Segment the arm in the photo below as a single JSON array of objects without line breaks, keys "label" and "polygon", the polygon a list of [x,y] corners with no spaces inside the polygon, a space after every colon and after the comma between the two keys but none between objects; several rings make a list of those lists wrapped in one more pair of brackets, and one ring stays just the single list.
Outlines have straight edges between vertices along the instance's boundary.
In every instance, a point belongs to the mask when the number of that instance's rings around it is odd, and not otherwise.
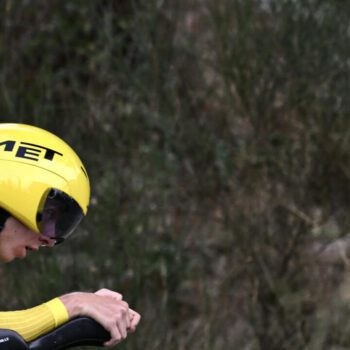
[{"label": "arm", "polygon": [[48,302],[32,308],[25,310],[4,312],[0,312],[0,329],[10,329],[15,331],[23,337],[27,342],[44,334],[66,322],[69,318],[67,310],[62,302],[57,298]]},{"label": "arm", "polygon": [[111,339],[104,344],[108,346],[113,346],[126,338],[128,332],[134,331],[140,320],[140,315],[129,308],[127,303],[122,300],[122,296],[118,293],[104,289],[94,293],[86,293],[78,292],[65,295],[38,306],[31,309],[11,312],[0,312],[0,328],[14,330],[24,338],[27,342],[37,338],[71,319],[81,316],[87,316],[94,319],[106,329],[111,335]]}]

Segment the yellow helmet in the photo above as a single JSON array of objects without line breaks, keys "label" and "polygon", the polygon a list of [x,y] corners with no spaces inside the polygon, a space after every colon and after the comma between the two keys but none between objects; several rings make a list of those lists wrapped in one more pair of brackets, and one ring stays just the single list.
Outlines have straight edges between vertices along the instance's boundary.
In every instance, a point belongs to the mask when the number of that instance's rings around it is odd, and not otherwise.
[{"label": "yellow helmet", "polygon": [[87,173],[81,161],[71,147],[58,137],[51,133],[37,127],[21,124],[0,123],[0,207],[16,218],[33,231],[42,233],[56,240],[56,244],[62,242],[76,227],[87,212],[90,194],[90,187]]}]

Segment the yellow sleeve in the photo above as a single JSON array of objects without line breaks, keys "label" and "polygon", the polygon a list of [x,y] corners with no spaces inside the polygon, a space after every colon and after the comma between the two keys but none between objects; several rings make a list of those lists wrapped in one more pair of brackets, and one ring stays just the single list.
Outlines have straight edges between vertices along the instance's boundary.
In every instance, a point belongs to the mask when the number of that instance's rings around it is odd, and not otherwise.
[{"label": "yellow sleeve", "polygon": [[46,303],[40,305],[26,310],[14,311],[0,312],[0,328],[13,330],[20,334],[24,339],[26,341],[30,341],[48,332],[62,324],[68,321],[69,318],[68,313],[64,305],[59,298],[55,298]]}]

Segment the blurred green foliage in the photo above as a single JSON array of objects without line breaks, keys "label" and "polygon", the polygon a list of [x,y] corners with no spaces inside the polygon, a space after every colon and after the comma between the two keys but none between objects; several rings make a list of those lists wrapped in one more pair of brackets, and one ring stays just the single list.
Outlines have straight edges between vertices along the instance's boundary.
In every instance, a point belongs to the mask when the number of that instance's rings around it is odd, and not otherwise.
[{"label": "blurred green foliage", "polygon": [[90,213],[76,234],[64,245],[0,268],[2,310],[27,307],[72,290],[95,290],[103,286],[118,290],[143,317],[138,331],[118,347],[122,349],[187,349],[216,350],[239,349],[350,349],[347,262],[322,265],[308,252],[315,242],[325,244],[349,233],[350,167],[350,111],[349,88],[350,58],[349,3],[337,0],[262,0],[116,1],[49,1],[5,0],[0,3],[0,120],[33,124],[57,133],[75,148],[87,167],[92,185]]}]

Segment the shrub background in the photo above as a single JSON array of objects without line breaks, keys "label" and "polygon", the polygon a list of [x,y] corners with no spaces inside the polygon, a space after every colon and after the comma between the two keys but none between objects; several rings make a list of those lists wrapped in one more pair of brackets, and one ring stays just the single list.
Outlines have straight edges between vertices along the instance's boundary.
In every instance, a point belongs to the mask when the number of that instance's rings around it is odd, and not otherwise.
[{"label": "shrub background", "polygon": [[[216,350],[239,349],[349,349],[349,263],[346,244],[349,230],[350,158],[349,78],[350,68],[350,4],[344,1],[308,0],[304,1],[280,0],[97,1],[4,1],[0,5],[0,118],[2,122],[23,122],[43,127],[59,135],[75,148],[87,167],[92,182],[92,195],[89,215],[73,237],[65,245],[33,255],[30,259],[0,266],[1,310],[27,307],[72,290],[95,290],[103,286],[118,290],[143,317],[138,331],[117,347],[124,349],[199,349]],[[323,259],[323,254],[335,241],[339,258]]]}]

